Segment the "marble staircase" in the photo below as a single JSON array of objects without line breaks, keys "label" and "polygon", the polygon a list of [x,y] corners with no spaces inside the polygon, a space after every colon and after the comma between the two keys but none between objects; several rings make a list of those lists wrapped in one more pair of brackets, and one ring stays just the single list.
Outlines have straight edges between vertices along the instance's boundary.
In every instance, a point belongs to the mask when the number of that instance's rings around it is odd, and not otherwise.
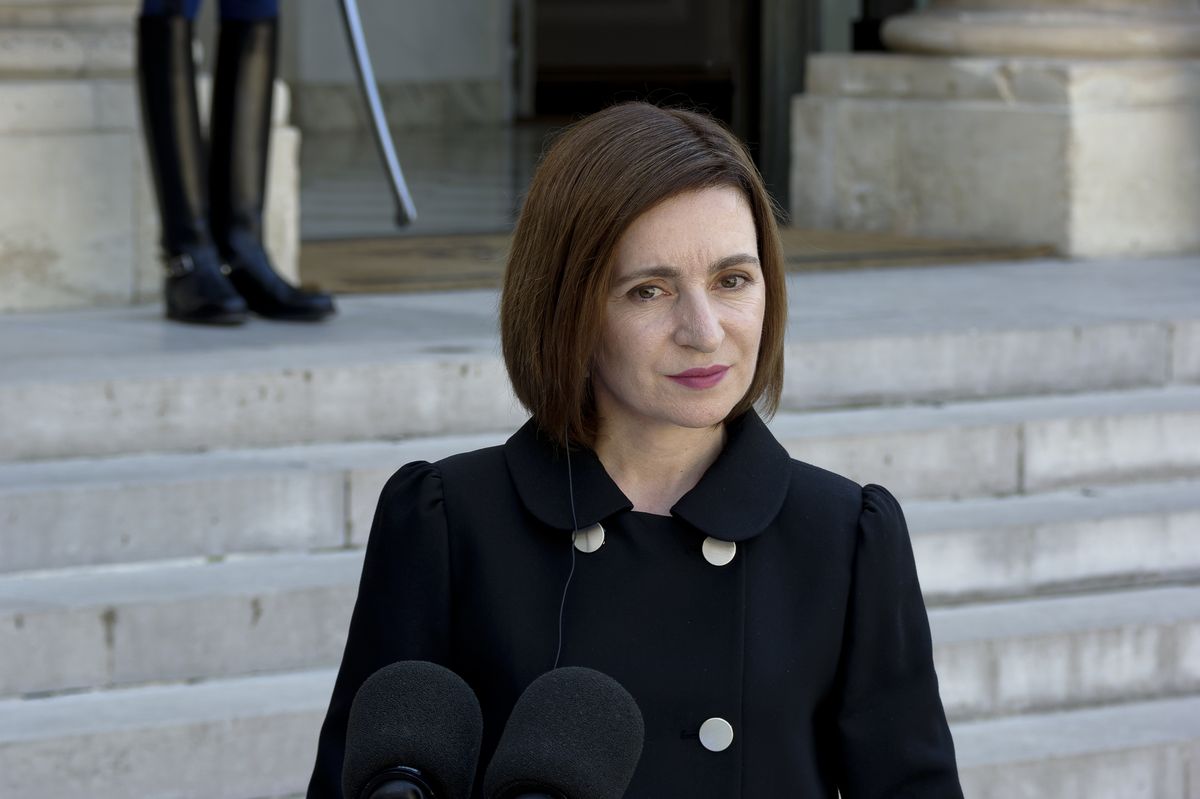
[{"label": "marble staircase", "polygon": [[[166,325],[153,307],[0,316],[0,737],[0,796],[264,798],[302,793],[344,638],[375,499],[384,480],[401,464],[501,442],[521,420],[498,357],[492,292],[343,298],[340,318],[316,328],[254,322],[240,330],[197,330]],[[971,799],[1193,797],[1200,786],[1200,258],[1022,263],[792,276],[786,400],[771,427],[795,457],[892,489],[904,503],[930,616],[942,694],[954,731],[964,786]]]}]

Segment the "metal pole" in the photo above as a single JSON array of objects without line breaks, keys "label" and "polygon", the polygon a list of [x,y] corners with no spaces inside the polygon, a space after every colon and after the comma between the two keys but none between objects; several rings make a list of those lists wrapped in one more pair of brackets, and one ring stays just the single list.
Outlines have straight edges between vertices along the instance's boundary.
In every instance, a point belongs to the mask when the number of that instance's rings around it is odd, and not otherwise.
[{"label": "metal pole", "polygon": [[385,163],[396,207],[396,221],[399,226],[407,225],[417,218],[417,213],[402,172],[396,155],[387,121],[383,111],[366,44],[356,0],[342,0],[341,7],[360,84],[368,105],[372,127],[380,154]]}]

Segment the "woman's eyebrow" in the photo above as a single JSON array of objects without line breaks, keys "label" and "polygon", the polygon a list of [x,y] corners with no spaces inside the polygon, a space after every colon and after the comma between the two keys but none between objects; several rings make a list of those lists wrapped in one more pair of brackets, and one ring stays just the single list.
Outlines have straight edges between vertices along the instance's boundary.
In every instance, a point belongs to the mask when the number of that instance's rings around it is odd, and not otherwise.
[{"label": "woman's eyebrow", "polygon": [[[657,265],[635,271],[619,277],[616,282],[621,283],[650,278],[676,278],[682,273],[677,267],[662,265]],[[759,259],[755,256],[744,252],[726,256],[712,263],[708,270],[711,275],[735,265],[744,264],[760,265]]]},{"label": "woman's eyebrow", "polygon": [[721,271],[732,266],[747,263],[756,265],[760,265],[760,261],[756,256],[745,253],[739,253],[726,256],[713,263],[710,267],[709,272],[713,273]]}]

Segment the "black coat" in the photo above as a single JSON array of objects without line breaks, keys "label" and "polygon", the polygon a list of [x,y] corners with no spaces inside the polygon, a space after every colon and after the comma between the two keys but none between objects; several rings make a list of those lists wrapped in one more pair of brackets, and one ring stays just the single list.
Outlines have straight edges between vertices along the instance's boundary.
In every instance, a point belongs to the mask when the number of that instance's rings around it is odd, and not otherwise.
[{"label": "black coat", "polygon": [[[895,499],[881,486],[865,486],[791,458],[752,411],[730,425],[726,446],[698,484],[676,504],[670,517],[635,512],[592,452],[578,449],[570,455],[578,529],[602,524],[605,544],[592,554],[579,552],[566,600],[560,665],[586,665],[613,676],[635,696],[645,718],[646,744],[627,795],[630,799],[828,797],[961,797],[950,735],[938,693],[927,620],[903,515]],[[558,646],[560,602],[572,559],[572,515],[566,458],[528,423],[503,446],[402,467],[382,489],[344,656],[322,733],[308,798],[338,797],[347,712],[357,688],[373,671],[395,660],[418,659],[441,663],[463,676],[480,698],[485,726],[480,775],[517,697],[532,680],[552,667]],[[733,727],[733,743],[721,752],[705,749],[697,731],[710,718],[724,719]],[[728,565],[714,566],[704,555],[706,537],[737,545]]]}]

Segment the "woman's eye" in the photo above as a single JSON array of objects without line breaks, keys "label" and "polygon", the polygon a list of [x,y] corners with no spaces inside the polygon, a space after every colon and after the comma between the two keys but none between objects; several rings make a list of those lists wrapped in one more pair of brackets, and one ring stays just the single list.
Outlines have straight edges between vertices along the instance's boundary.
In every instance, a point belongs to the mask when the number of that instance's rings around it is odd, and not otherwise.
[{"label": "woman's eye", "polygon": [[747,278],[743,275],[733,275],[722,276],[719,281],[720,288],[731,289],[739,288],[747,282]]},{"label": "woman's eye", "polygon": [[654,286],[639,286],[631,292],[634,298],[640,300],[652,300],[662,294],[662,289]]}]

